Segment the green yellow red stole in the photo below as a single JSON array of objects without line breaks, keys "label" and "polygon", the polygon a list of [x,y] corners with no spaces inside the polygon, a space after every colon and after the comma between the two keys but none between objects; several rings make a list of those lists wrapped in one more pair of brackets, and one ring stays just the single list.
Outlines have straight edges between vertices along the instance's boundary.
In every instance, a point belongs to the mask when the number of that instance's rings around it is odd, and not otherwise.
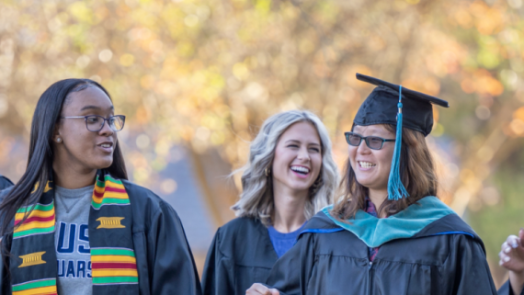
[{"label": "green yellow red stole", "polygon": [[[138,277],[135,254],[132,239],[132,214],[129,197],[122,182],[102,170],[98,172],[90,210],[88,227],[92,272],[93,294],[139,294]],[[16,226],[13,235],[10,263],[11,281],[13,295],[57,294],[57,262],[55,242],[55,214],[53,181],[48,182],[38,203],[18,210],[14,221]]]}]

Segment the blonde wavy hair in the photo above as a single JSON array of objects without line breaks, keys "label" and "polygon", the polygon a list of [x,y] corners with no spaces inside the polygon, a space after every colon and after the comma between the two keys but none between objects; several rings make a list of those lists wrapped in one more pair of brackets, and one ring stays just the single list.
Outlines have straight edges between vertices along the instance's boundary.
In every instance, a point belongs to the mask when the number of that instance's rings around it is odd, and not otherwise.
[{"label": "blonde wavy hair", "polygon": [[243,171],[241,181],[243,190],[238,201],[232,208],[238,217],[250,217],[260,219],[266,226],[272,224],[272,218],[274,210],[274,204],[272,182],[272,175],[267,176],[266,171],[271,169],[278,141],[283,133],[292,125],[301,122],[308,122],[316,128],[321,142],[322,165],[318,178],[311,187],[304,214],[307,220],[324,207],[332,203],[337,189],[339,177],[338,169],[332,157],[331,142],[324,124],[316,115],[308,111],[293,110],[275,114],[266,120],[257,136],[251,143],[248,163],[238,171]]}]

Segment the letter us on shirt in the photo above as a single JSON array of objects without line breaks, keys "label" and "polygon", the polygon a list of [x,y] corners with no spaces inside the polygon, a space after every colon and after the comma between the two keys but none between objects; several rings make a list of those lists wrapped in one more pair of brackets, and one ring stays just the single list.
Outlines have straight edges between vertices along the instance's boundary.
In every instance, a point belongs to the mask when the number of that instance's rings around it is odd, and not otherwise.
[{"label": "letter us on shirt", "polygon": [[58,272],[58,277],[75,278],[91,278],[91,267],[88,228],[88,224],[80,224],[60,222],[57,227],[58,232],[55,236],[55,242],[57,254]]}]

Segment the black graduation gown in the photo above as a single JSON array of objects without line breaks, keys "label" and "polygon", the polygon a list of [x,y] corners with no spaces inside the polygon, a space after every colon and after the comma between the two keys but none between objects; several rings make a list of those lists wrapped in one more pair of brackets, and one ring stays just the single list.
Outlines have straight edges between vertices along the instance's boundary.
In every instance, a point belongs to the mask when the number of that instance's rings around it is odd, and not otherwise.
[{"label": "black graduation gown", "polygon": [[203,294],[208,295],[244,295],[246,291],[253,283],[260,282],[265,282],[271,269],[278,258],[269,236],[268,230],[258,219],[243,217],[233,220],[218,229],[208,253],[202,278],[202,282]]},{"label": "black graduation gown", "polygon": [[307,295],[320,294],[325,295],[344,294],[351,295],[380,294],[401,294],[405,295],[426,294],[440,295],[469,294],[481,295],[486,294],[497,294],[485,256],[485,251],[482,241],[467,224],[455,214],[449,214],[429,224],[409,238],[396,239],[382,244],[374,261],[369,263],[367,245],[355,234],[338,225],[322,211],[309,221],[294,247],[277,261],[267,281],[267,285],[280,290],[282,295],[302,294]]},{"label": "black graduation gown", "polygon": [[512,289],[510,285],[509,280],[498,290],[498,294],[501,295],[524,295],[524,287],[520,294],[515,294]]},{"label": "black graduation gown", "polygon": [[[201,295],[201,286],[191,250],[187,241],[181,221],[173,208],[150,190],[125,180],[122,180],[129,197],[133,214],[133,232],[132,237],[136,259],[136,264],[139,277],[139,295],[164,295],[173,294]],[[0,295],[11,295],[11,285],[8,272],[9,266],[0,259]],[[2,240],[9,250],[11,246],[12,235],[5,235]]]}]

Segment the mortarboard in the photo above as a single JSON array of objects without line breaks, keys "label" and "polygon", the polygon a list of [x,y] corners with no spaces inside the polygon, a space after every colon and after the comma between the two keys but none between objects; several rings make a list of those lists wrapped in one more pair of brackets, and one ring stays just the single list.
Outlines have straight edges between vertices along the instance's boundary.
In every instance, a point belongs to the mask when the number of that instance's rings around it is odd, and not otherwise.
[{"label": "mortarboard", "polygon": [[409,196],[405,188],[400,179],[399,169],[402,133],[402,126],[420,132],[426,137],[431,131],[433,126],[433,114],[432,103],[444,107],[449,107],[448,102],[435,97],[405,88],[400,85],[393,84],[379,79],[357,73],[356,75],[357,79],[377,86],[362,104],[358,111],[354,120],[354,124],[364,126],[379,124],[389,124],[397,126],[396,133],[395,150],[393,156],[392,164],[388,184],[388,199],[395,200]]},{"label": "mortarboard", "polygon": [[377,86],[362,104],[354,120],[354,124],[363,126],[379,124],[388,124],[397,125],[397,116],[400,90],[402,94],[402,98],[403,127],[405,127],[423,133],[425,137],[431,132],[433,125],[433,115],[432,104],[434,104],[445,107],[449,106],[447,101],[415,91],[384,81],[371,77],[356,73],[357,79]]}]

